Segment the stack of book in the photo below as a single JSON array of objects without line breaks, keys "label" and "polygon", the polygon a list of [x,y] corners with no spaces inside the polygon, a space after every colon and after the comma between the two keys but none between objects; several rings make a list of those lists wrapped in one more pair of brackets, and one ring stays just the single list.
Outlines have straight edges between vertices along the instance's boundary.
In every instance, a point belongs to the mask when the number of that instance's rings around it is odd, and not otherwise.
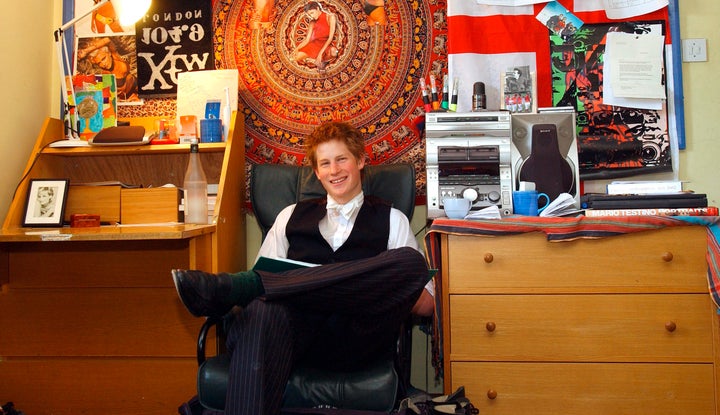
[{"label": "stack of book", "polygon": [[676,181],[635,181],[631,182],[613,182],[607,186],[607,194],[586,194],[581,197],[581,206],[585,211],[586,217],[651,216],[718,216],[718,208],[714,206],[708,206],[707,195],[682,191],[682,182]]}]

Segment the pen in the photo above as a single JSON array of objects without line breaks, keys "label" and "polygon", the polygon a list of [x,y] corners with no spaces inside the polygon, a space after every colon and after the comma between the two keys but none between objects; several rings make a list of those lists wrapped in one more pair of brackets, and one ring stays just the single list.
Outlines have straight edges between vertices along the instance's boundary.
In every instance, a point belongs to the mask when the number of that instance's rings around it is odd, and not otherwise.
[{"label": "pen", "polygon": [[455,111],[457,110],[458,88],[459,80],[456,76],[453,80],[453,82],[452,93],[449,107],[450,111]]},{"label": "pen", "polygon": [[426,112],[430,112],[432,109],[429,95],[426,83],[424,78],[420,78],[420,84],[424,105],[424,107]]},{"label": "pen", "polygon": [[440,105],[439,101],[438,100],[438,94],[435,75],[434,74],[430,74],[431,95],[432,101],[432,109],[435,110],[439,109]]},{"label": "pen", "polygon": [[449,107],[449,78],[448,74],[445,74],[443,78],[443,86],[442,93],[441,108],[446,109],[450,108]]}]

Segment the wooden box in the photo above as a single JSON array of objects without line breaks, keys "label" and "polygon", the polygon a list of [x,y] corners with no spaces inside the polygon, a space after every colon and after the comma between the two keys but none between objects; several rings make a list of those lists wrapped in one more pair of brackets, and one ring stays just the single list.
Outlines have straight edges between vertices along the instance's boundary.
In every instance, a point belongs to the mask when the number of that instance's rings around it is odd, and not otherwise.
[{"label": "wooden box", "polygon": [[70,185],[68,192],[68,197],[64,215],[64,222],[70,222],[71,214],[99,214],[101,223],[105,223],[114,224],[120,221],[120,212],[121,186],[117,185],[98,186],[86,185]]},{"label": "wooden box", "polygon": [[175,187],[159,187],[153,188],[121,189],[121,224],[128,224],[155,223],[177,222],[180,220],[179,215],[179,206],[181,199],[181,190]]}]

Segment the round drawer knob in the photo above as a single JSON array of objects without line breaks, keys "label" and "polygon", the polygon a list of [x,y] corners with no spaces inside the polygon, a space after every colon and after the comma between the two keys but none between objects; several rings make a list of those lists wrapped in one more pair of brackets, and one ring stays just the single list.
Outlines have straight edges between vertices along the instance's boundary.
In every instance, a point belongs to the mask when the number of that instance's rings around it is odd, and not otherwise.
[{"label": "round drawer knob", "polygon": [[484,260],[486,263],[490,263],[493,262],[494,258],[492,254],[490,253],[486,253],[484,256]]},{"label": "round drawer knob", "polygon": [[664,252],[662,256],[663,261],[667,262],[671,262],[673,259],[673,254],[670,252]]},{"label": "round drawer knob", "polygon": [[493,322],[487,322],[486,325],[486,330],[489,332],[494,332],[496,328],[496,324]]},{"label": "round drawer knob", "polygon": [[673,332],[675,331],[677,327],[675,322],[671,321],[670,321],[666,323],[665,324],[665,329],[669,332]]},{"label": "round drawer knob", "polygon": [[494,390],[491,389],[487,391],[487,397],[491,400],[492,400],[496,399],[497,395],[497,392]]}]

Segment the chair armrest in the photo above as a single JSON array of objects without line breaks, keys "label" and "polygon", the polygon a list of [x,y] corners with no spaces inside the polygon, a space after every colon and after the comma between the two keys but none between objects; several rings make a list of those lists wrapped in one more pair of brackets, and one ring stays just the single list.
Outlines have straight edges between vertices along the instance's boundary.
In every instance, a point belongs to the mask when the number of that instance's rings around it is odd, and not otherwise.
[{"label": "chair armrest", "polygon": [[211,328],[214,326],[216,327],[216,338],[218,342],[218,347],[220,347],[221,339],[224,339],[224,318],[208,317],[202,325],[198,335],[197,343],[196,356],[199,367],[202,363],[206,361],[206,351],[207,337]]}]

